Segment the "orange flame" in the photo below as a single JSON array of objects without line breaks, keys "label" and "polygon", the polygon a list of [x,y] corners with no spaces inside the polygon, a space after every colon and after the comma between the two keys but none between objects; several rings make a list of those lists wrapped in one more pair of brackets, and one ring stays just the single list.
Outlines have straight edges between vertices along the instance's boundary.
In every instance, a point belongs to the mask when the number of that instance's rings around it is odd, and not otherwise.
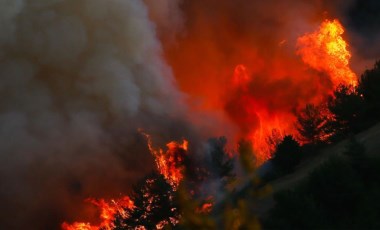
[{"label": "orange flame", "polygon": [[249,85],[252,84],[252,79],[249,74],[246,66],[240,64],[235,68],[234,75],[232,80],[234,84],[233,85],[232,91],[236,92],[236,96],[231,100],[234,107],[238,107],[233,109],[238,111],[229,112],[235,122],[239,125],[245,139],[252,140],[253,148],[257,159],[257,163],[260,164],[269,159],[278,141],[271,138],[275,135],[276,139],[282,139],[284,132],[290,133],[294,132],[293,122],[294,124],[294,115],[288,111],[276,111],[276,113],[271,112],[267,104],[254,97],[250,92]]},{"label": "orange flame", "polygon": [[167,145],[167,149],[166,153],[162,148],[156,149],[154,148],[152,143],[151,136],[143,132],[141,132],[147,139],[148,143],[148,147],[150,151],[155,158],[156,164],[159,171],[173,188],[175,189],[183,179],[183,167],[184,155],[188,150],[188,140],[183,140],[182,144],[174,141],[169,142]]},{"label": "orange flame", "polygon": [[197,213],[209,213],[211,212],[213,207],[213,203],[209,202],[203,204],[194,211]]},{"label": "orange flame", "polygon": [[325,20],[321,25],[318,31],[303,36],[299,38],[297,44],[299,49],[297,53],[302,56],[302,60],[316,70],[327,73],[331,78],[333,84],[336,88],[340,84],[357,86],[357,75],[349,68],[349,63],[351,55],[347,48],[348,46],[346,42],[341,36],[344,32],[344,28],[338,20]]},{"label": "orange flame", "polygon": [[74,224],[69,224],[65,222],[61,226],[63,230],[98,230],[99,228],[100,227],[93,226],[92,227],[90,223],[76,222],[72,223]]},{"label": "orange flame", "polygon": [[[189,76],[179,80],[186,92],[198,97],[200,92],[203,93],[205,104],[204,108],[210,110],[225,111],[228,117],[239,129],[236,139],[242,137],[252,140],[254,150],[259,164],[270,158],[277,144],[285,134],[296,136],[297,131],[294,126],[296,119],[294,113],[308,103],[320,104],[326,95],[330,94],[334,88],[341,84],[357,86],[357,77],[349,66],[351,56],[346,42],[342,36],[344,29],[338,20],[325,20],[321,25],[318,30],[300,37],[297,42],[297,54],[301,56],[302,62],[289,55],[282,49],[289,41],[284,40],[277,44],[279,50],[276,57],[262,57],[247,43],[235,43],[240,45],[236,47],[238,56],[232,63],[228,61],[218,61],[220,52],[215,52],[211,49],[209,55],[214,62],[205,66],[202,76],[208,76],[207,79],[202,78],[201,84],[194,84],[193,76],[188,74],[191,62],[186,59],[172,58],[172,65],[176,68],[178,76]],[[151,136],[142,132],[147,139],[149,149],[155,159],[159,171],[169,183],[175,189],[183,179],[183,161],[188,149],[188,141],[184,140],[180,143],[173,141],[167,144],[167,150],[153,147]],[[62,230],[92,230],[102,228],[111,229],[114,218],[117,213],[123,215],[123,207],[133,208],[133,204],[127,197],[125,202],[106,202],[102,200],[97,201],[89,200],[101,209],[101,224],[97,226],[82,222],[76,222],[72,224],[62,223]],[[316,70],[324,73],[330,80],[332,84],[327,86],[316,80],[316,74],[304,72],[303,67],[304,63]],[[198,57],[198,48],[199,43],[203,44],[204,39],[194,40],[184,42],[186,50]],[[227,70],[240,61],[240,57],[247,63],[252,63],[252,66],[242,65],[237,65],[231,80]],[[206,203],[198,210],[207,212],[212,207],[212,203]],[[254,92],[271,83],[274,87],[266,87],[264,91]],[[219,101],[226,93],[229,101]],[[292,90],[303,91],[296,94],[288,93]],[[162,228],[166,223],[158,223],[157,228]],[[214,42],[206,40],[205,44],[211,44]],[[223,68],[218,72],[213,69]],[[223,80],[219,78],[222,71]],[[228,87],[220,87],[227,83]],[[183,62],[187,65],[182,69]],[[182,55],[187,52],[178,52]],[[257,83],[258,87],[252,87]],[[142,225],[140,229],[145,229]]]},{"label": "orange flame", "polygon": [[243,87],[244,90],[248,90],[246,87],[246,85],[251,79],[247,71],[247,67],[241,64],[236,66],[234,71],[233,82],[235,86],[239,87],[239,86]]},{"label": "orange flame", "polygon": [[[188,150],[188,141],[184,139],[182,144],[172,141],[166,145],[168,148],[166,152],[160,148],[154,149],[150,135],[140,131],[147,139],[148,143],[148,148],[155,158],[158,170],[175,190],[183,178],[183,168],[182,164],[184,159],[184,155]],[[85,200],[100,208],[100,213],[101,225],[93,225],[89,223],[81,222],[75,222],[71,224],[64,222],[61,226],[62,230],[96,230],[101,229],[110,230],[114,228],[113,222],[117,214],[124,218],[128,217],[125,210],[134,208],[133,201],[127,196],[117,200],[112,200],[108,202],[103,199],[98,200],[90,198]],[[158,230],[167,223],[163,222],[157,225]],[[145,229],[143,226],[136,228],[137,229]]]},{"label": "orange flame", "polygon": [[[252,140],[253,148],[257,159],[257,163],[260,164],[269,159],[274,151],[276,146],[285,134],[297,136],[297,131],[294,125],[296,121],[295,112],[296,113],[308,103],[313,103],[317,105],[322,102],[324,97],[331,93],[334,88],[342,84],[355,86],[357,83],[357,77],[349,67],[349,62],[351,55],[347,48],[347,43],[342,37],[344,30],[342,25],[336,20],[330,21],[326,20],[321,25],[318,31],[303,36],[298,39],[298,48],[297,53],[301,55],[303,62],[313,68],[326,74],[329,78],[333,86],[315,95],[315,98],[304,99],[295,97],[293,102],[286,98],[286,93],[288,89],[282,88],[283,93],[278,91],[272,92],[262,92],[269,95],[263,95],[255,93],[255,82],[254,75],[250,74],[247,66],[241,65],[237,65],[231,82],[233,95],[227,103],[227,111],[234,122],[236,122],[240,129],[244,138]],[[292,106],[284,106],[281,108],[278,104],[284,102]],[[282,80],[273,78],[273,82]],[[285,101],[281,96],[284,92]],[[277,96],[271,96],[272,93]],[[317,85],[314,87],[321,87]]]},{"label": "orange flame", "polygon": [[113,221],[115,220],[115,216],[118,214],[124,217],[126,217],[125,209],[134,209],[133,201],[127,196],[117,200],[111,200],[110,202],[106,202],[103,198],[98,200],[90,198],[85,200],[98,207],[100,211],[101,224],[96,226],[89,223],[79,222],[74,222],[73,224],[69,224],[65,222],[61,225],[62,230],[95,230],[102,229],[109,230],[113,229]]}]

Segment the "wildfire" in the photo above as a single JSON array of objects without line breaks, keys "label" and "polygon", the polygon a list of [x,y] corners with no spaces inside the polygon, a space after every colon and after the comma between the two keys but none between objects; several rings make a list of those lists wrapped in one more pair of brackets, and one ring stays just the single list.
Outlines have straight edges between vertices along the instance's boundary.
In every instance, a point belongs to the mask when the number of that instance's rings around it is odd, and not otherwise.
[{"label": "wildfire", "polygon": [[208,202],[203,204],[202,203],[201,207],[200,207],[195,210],[195,212],[200,213],[209,213],[211,212],[213,207],[213,203],[210,202],[209,204]]},{"label": "wildfire", "polygon": [[341,84],[357,86],[357,75],[349,68],[349,63],[351,55],[347,48],[348,46],[346,42],[341,36],[344,32],[344,28],[338,20],[325,20],[321,25],[318,31],[303,36],[298,39],[297,45],[299,49],[297,53],[302,56],[302,60],[316,70],[327,73],[331,78],[331,80],[335,87]]},{"label": "wildfire", "polygon": [[237,87],[242,86],[245,91],[248,90],[246,86],[247,86],[247,84],[251,79],[247,71],[247,67],[241,64],[235,67],[233,78],[233,82],[236,88]]},{"label": "wildfire", "polygon": [[76,222],[72,223],[74,224],[69,224],[65,222],[65,223],[62,224],[62,229],[65,230],[98,230],[99,228],[100,227],[93,226],[92,227],[90,223]]},{"label": "wildfire", "polygon": [[284,131],[289,132],[293,132],[292,125],[294,121],[293,115],[289,113],[279,111],[276,113],[271,112],[268,104],[253,96],[250,91],[250,86],[252,83],[252,79],[248,73],[247,67],[240,64],[235,69],[232,81],[234,82],[232,89],[235,93],[233,98],[227,104],[226,108],[233,120],[239,125],[245,139],[252,140],[253,147],[255,152],[258,165],[269,159],[279,139],[282,139]]},{"label": "wildfire", "polygon": [[99,208],[100,213],[100,217],[101,223],[98,225],[92,225],[89,223],[79,222],[75,222],[71,224],[64,222],[61,226],[62,230],[98,230],[100,229],[109,230],[113,229],[113,222],[117,214],[126,217],[125,209],[134,209],[133,201],[127,196],[117,200],[112,200],[108,202],[103,199],[98,200],[90,198],[85,201],[89,202]]},{"label": "wildfire", "polygon": [[167,146],[167,151],[165,151],[161,148],[157,149],[153,147],[152,139],[151,139],[150,135],[143,132],[140,132],[147,138],[149,150],[155,158],[156,164],[159,171],[173,188],[177,187],[183,178],[183,169],[184,171],[183,163],[185,155],[188,150],[188,140],[183,140],[182,144],[174,141],[169,142],[166,146]]},{"label": "wildfire", "polygon": [[[147,138],[148,144],[148,148],[155,158],[156,163],[159,171],[173,188],[176,189],[183,177],[183,165],[184,157],[188,149],[188,140],[183,140],[182,144],[172,141],[167,144],[167,151],[160,149],[154,149],[150,135],[147,134],[140,130],[141,133]],[[101,222],[100,225],[93,225],[89,223],[81,222],[75,222],[71,224],[64,222],[61,226],[62,230],[98,230],[100,229],[109,230],[113,229],[114,225],[113,223],[117,214],[126,219],[127,215],[125,209],[134,209],[134,202],[127,196],[122,198],[117,200],[112,200],[108,202],[103,199],[98,200],[90,198],[85,200],[88,202],[98,207],[100,211],[100,218]],[[167,223],[163,222],[157,225],[158,230],[162,224],[163,227]],[[146,229],[142,227],[141,229]]]},{"label": "wildfire", "polygon": [[[303,63],[291,51],[297,60],[292,60],[282,48],[289,42],[285,39],[278,44],[278,54],[272,62],[266,63],[267,59],[257,57],[253,54],[249,54],[252,66],[240,64],[234,69],[233,77],[229,76],[228,80],[219,82],[226,82],[227,88],[218,87],[213,83],[197,84],[197,87],[203,87],[215,97],[223,98],[221,103],[215,103],[214,98],[206,97],[208,109],[223,110],[230,121],[239,128],[239,133],[234,138],[244,138],[252,141],[258,164],[262,163],[270,158],[276,146],[282,139],[285,134],[297,137],[297,131],[294,125],[296,121],[296,113],[309,102],[317,105],[339,85],[357,85],[357,77],[349,66],[351,56],[347,43],[342,36],[344,29],[338,20],[324,20],[316,32],[303,35],[297,41],[297,54],[301,56]],[[139,130],[146,137],[149,150],[155,158],[156,165],[159,172],[175,190],[184,178],[184,163],[189,144],[187,140],[180,142],[172,141],[166,144],[166,150],[154,147],[151,136]],[[127,196],[120,200],[108,202],[104,200],[87,200],[100,209],[101,224],[97,226],[82,222],[76,222],[72,224],[62,223],[62,230],[77,230],[112,229],[115,215],[119,214],[123,216],[125,208],[133,209],[133,203]],[[332,84],[323,85],[324,81],[316,80],[317,74],[303,71],[305,64],[318,71],[323,73],[328,77]],[[212,208],[212,203],[205,203],[196,211],[208,213]],[[243,56],[249,53],[245,46],[243,51],[239,53]],[[167,224],[162,221],[156,227],[160,229]],[[193,85],[187,83],[187,88]]]},{"label": "wildfire", "polygon": [[[297,97],[290,98],[286,95],[292,95],[286,87],[276,91],[263,91],[260,95],[254,91],[262,89],[254,85],[261,80],[255,80],[255,76],[249,73],[250,67],[241,64],[236,66],[232,80],[229,98],[226,104],[226,110],[230,117],[240,128],[242,137],[252,141],[258,164],[262,163],[270,158],[276,146],[286,133],[297,137],[297,131],[294,125],[296,121],[295,114],[308,103],[312,103],[317,105],[339,85],[351,85],[355,86],[357,83],[357,77],[349,67],[349,62],[351,55],[347,48],[347,43],[342,37],[344,30],[342,25],[336,20],[330,21],[326,20],[321,25],[318,31],[303,36],[298,39],[298,48],[297,53],[300,54],[304,63],[321,72],[325,73],[333,84],[333,86],[317,93],[308,98],[303,98],[301,94],[297,94]],[[279,78],[275,77],[277,69],[274,71],[268,83],[275,85],[281,85],[284,79],[296,82],[300,74],[286,78]],[[315,87],[322,87],[320,82],[315,82]],[[286,74],[288,74],[286,69],[280,69]],[[269,87],[270,90],[274,89]]]}]

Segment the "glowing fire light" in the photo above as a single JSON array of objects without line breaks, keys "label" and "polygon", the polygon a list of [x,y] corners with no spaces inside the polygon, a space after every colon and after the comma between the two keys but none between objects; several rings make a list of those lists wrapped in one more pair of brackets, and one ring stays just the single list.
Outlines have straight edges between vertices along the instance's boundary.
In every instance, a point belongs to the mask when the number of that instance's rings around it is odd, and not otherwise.
[{"label": "glowing fire light", "polygon": [[213,203],[207,203],[209,202],[205,203],[195,210],[195,212],[200,213],[209,213],[211,212],[213,207]]},{"label": "glowing fire light", "polygon": [[[255,93],[255,75],[249,74],[249,67],[244,65],[236,65],[231,83],[232,96],[226,104],[227,111],[231,119],[239,126],[243,138],[251,140],[258,164],[262,163],[270,158],[277,145],[282,139],[285,134],[292,135],[297,137],[297,130],[294,125],[296,121],[295,114],[308,103],[318,104],[323,102],[323,98],[332,93],[333,89],[340,85],[351,85],[355,86],[357,83],[357,77],[353,71],[349,68],[349,62],[351,55],[347,49],[348,45],[342,37],[344,30],[342,25],[336,20],[330,21],[326,20],[321,25],[318,31],[303,36],[299,38],[297,44],[298,48],[297,53],[301,56],[304,63],[319,71],[325,73],[332,83],[332,87],[326,87],[324,91],[320,91],[314,98],[304,99],[301,96],[291,101],[286,101],[287,106],[280,107],[275,103],[280,103],[285,100],[281,97],[282,93],[274,92],[279,98],[268,95],[263,95]],[[282,88],[286,98],[287,88]],[[278,81],[274,76],[272,82]]]},{"label": "glowing fire light", "polygon": [[88,223],[76,222],[72,224],[69,224],[65,222],[65,223],[62,224],[62,229],[65,230],[98,230],[99,228],[100,227],[93,226],[92,227],[90,223]]},{"label": "glowing fire light", "polygon": [[[279,81],[301,83],[305,82],[299,80],[304,72],[298,71],[302,65],[284,59],[274,60],[269,71],[263,72],[272,78],[264,83],[274,83],[274,86],[282,87],[268,87],[267,95],[255,94],[253,89],[258,89],[266,84],[262,84],[254,88],[256,75],[250,73],[249,65],[237,65],[228,92],[232,94],[227,97],[229,101],[222,103],[229,117],[240,129],[240,137],[252,140],[254,150],[259,164],[270,158],[276,146],[286,133],[296,137],[297,131],[294,125],[296,121],[294,113],[308,103],[321,103],[324,97],[330,94],[334,88],[341,84],[357,86],[357,77],[349,67],[349,62],[351,57],[346,41],[341,37],[345,30],[338,20],[325,20],[317,31],[304,35],[297,40],[298,53],[301,57],[303,62],[312,68],[325,74],[332,81],[332,86],[321,87],[319,84],[314,86],[321,89],[311,96],[305,96],[301,93],[295,96],[287,94],[286,84],[275,84]],[[155,148],[150,135],[141,132],[147,139],[149,149],[155,159],[158,170],[175,190],[183,179],[184,168],[183,163],[188,150],[188,141],[184,140],[180,143],[173,141],[168,143],[166,151],[160,148]],[[124,208],[133,208],[133,202],[126,196],[123,200],[107,202],[103,200],[87,200],[100,208],[101,225],[97,226],[82,222],[76,222],[72,224],[62,223],[62,230],[80,230],[111,229],[116,214],[125,215]],[[207,90],[218,96],[220,91],[225,89],[204,84]],[[205,203],[196,211],[203,212],[209,212],[212,208],[212,203]],[[265,62],[258,60],[252,64],[265,66]],[[167,224],[161,221],[156,227],[160,229]],[[284,40],[278,44],[279,48],[288,42]],[[296,103],[297,107],[288,104]],[[142,226],[135,229],[146,229]],[[245,50],[241,54],[250,53]],[[285,75],[289,78],[281,78]],[[290,89],[298,89],[296,86]],[[312,88],[306,87],[307,91]],[[207,100],[213,101],[209,97]]]},{"label": "glowing fire light", "polygon": [[[140,130],[140,132],[148,139],[148,148],[154,156],[156,161],[157,167],[159,171],[173,188],[175,189],[183,178],[183,168],[182,164],[184,159],[184,155],[188,149],[188,141],[184,139],[182,144],[172,141],[167,144],[167,151],[160,149],[154,149],[150,135],[145,133]],[[75,222],[71,224],[64,222],[61,226],[62,230],[97,230],[101,229],[110,230],[114,228],[113,222],[117,214],[124,218],[128,217],[125,210],[134,208],[133,201],[127,196],[126,196],[118,200],[112,200],[108,202],[103,199],[95,200],[97,199],[87,199],[86,201],[96,206],[100,209],[100,214],[101,224],[96,226],[89,223],[81,222]],[[167,223],[163,222],[156,225],[158,230]],[[136,228],[137,229],[145,229],[143,226]]]},{"label": "glowing fire light", "polygon": [[235,86],[241,86],[245,89],[243,90],[247,90],[246,85],[247,87],[247,83],[251,80],[249,75],[247,72],[247,67],[241,64],[236,66],[234,71],[233,82]]},{"label": "glowing fire light", "polygon": [[299,38],[297,44],[299,48],[298,53],[302,58],[302,60],[316,70],[327,73],[331,78],[332,82],[336,88],[340,84],[357,86],[357,76],[352,71],[349,66],[351,55],[347,48],[348,46],[346,42],[341,36],[344,32],[344,28],[338,20],[325,20],[320,27],[319,30],[313,33],[307,34]]},{"label": "glowing fire light", "polygon": [[109,202],[107,202],[103,199],[96,200],[90,198],[85,201],[89,202],[98,207],[100,211],[101,224],[97,226],[91,225],[90,223],[78,222],[74,222],[73,224],[69,224],[65,222],[61,225],[62,230],[95,230],[102,229],[109,230],[113,229],[113,221],[115,220],[115,216],[118,214],[124,217],[126,217],[125,209],[134,209],[133,201],[127,196],[117,200],[112,200]]},{"label": "glowing fire light", "polygon": [[152,143],[151,136],[141,131],[142,134],[147,138],[149,150],[155,158],[156,164],[159,171],[173,188],[175,189],[179,184],[183,178],[183,166],[184,156],[188,150],[188,140],[183,140],[182,144],[174,141],[169,142],[167,145],[167,149],[166,153],[162,148],[156,149],[154,148]]},{"label": "glowing fire light", "polygon": [[292,114],[278,112],[274,114],[268,109],[268,105],[251,95],[249,87],[252,82],[252,78],[248,73],[247,66],[241,65],[236,66],[232,80],[234,84],[233,85],[232,91],[237,92],[232,100],[233,110],[236,110],[240,112],[231,112],[230,115],[234,121],[238,123],[243,133],[243,137],[246,139],[252,140],[254,151],[257,159],[257,163],[260,164],[269,159],[274,149],[277,142],[269,138],[275,135],[277,139],[282,139],[284,131],[293,132],[293,126],[294,119]]}]

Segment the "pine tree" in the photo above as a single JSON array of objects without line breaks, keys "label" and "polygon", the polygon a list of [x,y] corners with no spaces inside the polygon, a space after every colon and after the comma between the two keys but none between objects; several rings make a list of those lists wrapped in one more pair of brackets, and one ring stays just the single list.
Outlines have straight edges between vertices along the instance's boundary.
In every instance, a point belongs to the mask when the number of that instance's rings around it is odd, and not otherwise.
[{"label": "pine tree", "polygon": [[225,137],[218,137],[220,138],[215,138],[209,139],[208,143],[210,159],[208,168],[209,167],[208,171],[209,171],[211,177],[221,179],[226,179],[230,178],[234,176],[232,173],[233,165],[233,161],[231,157],[228,154],[226,150],[226,146],[227,140]]},{"label": "pine tree", "polygon": [[114,223],[116,230],[127,229],[133,229],[144,226],[147,229],[156,229],[156,225],[169,225],[173,226],[173,222],[178,221],[179,215],[178,208],[175,201],[176,201],[175,192],[172,187],[164,178],[164,177],[156,172],[153,172],[138,183],[134,188],[131,197],[134,203],[135,208],[125,210],[124,215],[117,215]]},{"label": "pine tree", "polygon": [[274,156],[272,159],[272,161],[277,168],[286,173],[291,173],[300,161],[301,159],[301,148],[298,142],[290,135],[286,135],[288,136],[285,136],[282,142],[277,146],[277,150],[275,151]]},{"label": "pine tree", "polygon": [[376,121],[380,121],[380,60],[375,63],[375,64],[373,68],[374,69],[366,70],[361,77],[358,88],[358,94],[362,96],[365,102],[367,103],[368,107],[367,119],[370,118]]},{"label": "pine tree", "polygon": [[365,102],[355,89],[347,86],[341,85],[334,92],[334,96],[330,97],[328,103],[328,108],[331,113],[333,117],[329,122],[328,127],[330,132],[334,133],[336,137],[349,135],[347,134],[352,133],[356,133],[362,130],[367,126],[365,116],[366,106]]},{"label": "pine tree", "polygon": [[326,125],[328,120],[327,111],[321,107],[314,106],[313,104],[307,104],[306,107],[297,114],[297,122],[296,126],[299,134],[300,134],[300,140],[305,143],[318,144],[326,140],[329,135],[326,129]]}]

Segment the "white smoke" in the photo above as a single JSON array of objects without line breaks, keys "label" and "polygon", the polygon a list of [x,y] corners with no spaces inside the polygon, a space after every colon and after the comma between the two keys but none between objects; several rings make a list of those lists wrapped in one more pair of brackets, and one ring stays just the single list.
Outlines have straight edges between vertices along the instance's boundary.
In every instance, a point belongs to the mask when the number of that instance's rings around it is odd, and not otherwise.
[{"label": "white smoke", "polygon": [[157,31],[160,38],[165,42],[175,42],[176,35],[177,35],[184,30],[184,17],[183,13],[181,9],[181,5],[183,4],[183,0],[159,0],[161,1],[153,0],[144,0],[144,1],[148,7],[149,11],[150,18],[155,22]]},{"label": "white smoke", "polygon": [[[149,19],[146,6],[142,0],[0,0],[0,157],[1,161],[0,178],[0,201],[4,206],[0,220],[0,228],[5,229],[41,229],[56,228],[55,224],[68,215],[65,209],[70,209],[73,193],[82,199],[82,193],[88,196],[105,195],[119,191],[138,175],[151,169],[144,147],[136,147],[140,139],[136,133],[137,127],[161,135],[162,139],[174,136],[171,132],[177,129],[184,109],[183,96],[176,88],[171,71],[163,59],[161,47],[156,35],[155,26]],[[44,219],[48,219],[53,223],[39,223]],[[176,126],[170,123],[177,119]],[[54,210],[53,214],[48,212],[49,208]],[[142,141],[138,146],[146,144]]]}]

